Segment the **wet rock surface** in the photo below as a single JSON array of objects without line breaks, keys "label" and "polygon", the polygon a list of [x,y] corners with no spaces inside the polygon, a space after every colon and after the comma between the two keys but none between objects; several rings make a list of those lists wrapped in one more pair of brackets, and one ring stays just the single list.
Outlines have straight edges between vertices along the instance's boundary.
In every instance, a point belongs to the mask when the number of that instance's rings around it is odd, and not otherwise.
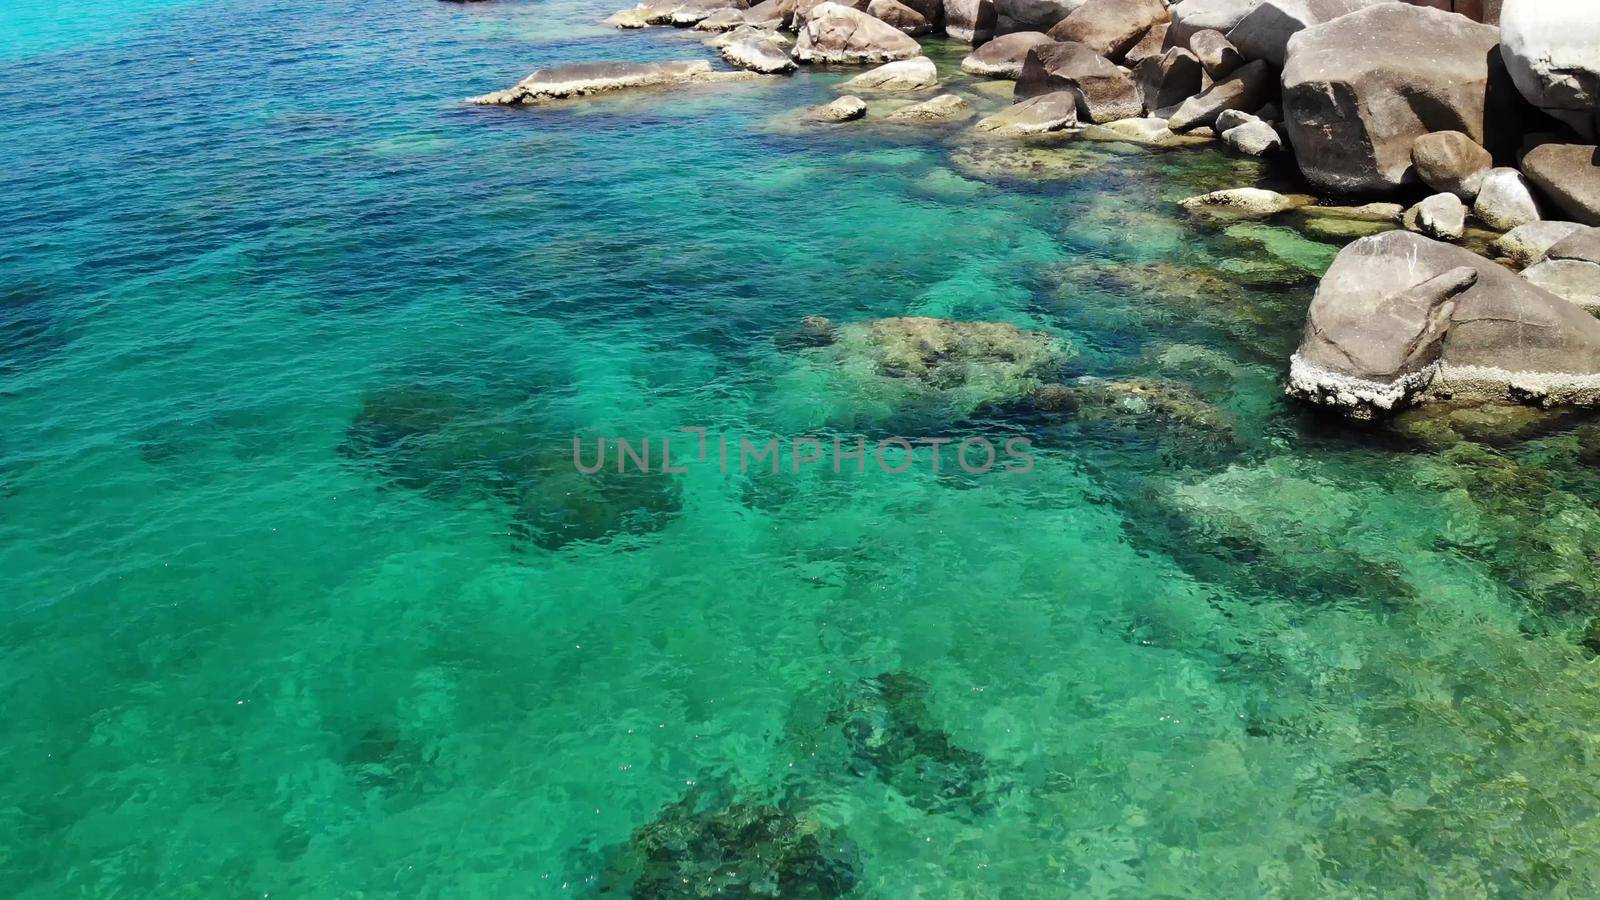
[{"label": "wet rock surface", "polygon": [[599,896],[640,898],[773,897],[826,900],[851,894],[863,874],[858,850],[847,836],[805,812],[784,808],[790,804],[734,799],[730,790],[694,790],[663,809],[652,821],[635,830],[624,847],[614,848],[599,881]]}]

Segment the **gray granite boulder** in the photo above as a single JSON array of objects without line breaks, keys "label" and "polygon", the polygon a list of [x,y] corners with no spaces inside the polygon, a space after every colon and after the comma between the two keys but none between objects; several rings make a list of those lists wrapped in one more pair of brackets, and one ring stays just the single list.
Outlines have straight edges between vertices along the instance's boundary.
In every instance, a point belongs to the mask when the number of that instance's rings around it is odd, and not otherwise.
[{"label": "gray granite boulder", "polygon": [[981,45],[963,59],[961,65],[963,71],[976,76],[1015,79],[1020,74],[1027,52],[1034,47],[1052,41],[1047,35],[1041,32],[1025,31],[1000,36]]},{"label": "gray granite boulder", "polygon": [[724,59],[736,67],[764,74],[780,74],[794,71],[798,66],[787,52],[783,43],[774,36],[751,36],[734,40],[720,48],[719,52]]},{"label": "gray granite boulder", "polygon": [[1041,44],[1029,50],[1015,86],[1015,96],[1020,99],[1060,91],[1070,91],[1078,97],[1080,119],[1100,123],[1139,116],[1143,111],[1140,89],[1129,73],[1083,45],[1069,42]]},{"label": "gray granite boulder", "polygon": [[953,40],[979,45],[991,39],[995,33],[997,16],[994,0],[944,0],[943,11],[946,34]]},{"label": "gray granite boulder", "polygon": [[1088,0],[1049,30],[1050,37],[1056,41],[1081,43],[1097,53],[1114,61],[1121,60],[1155,24],[1167,22],[1169,15],[1164,0]]},{"label": "gray granite boulder", "polygon": [[1591,0],[1506,0],[1500,22],[1505,63],[1519,91],[1532,104],[1572,126],[1586,141],[1597,139],[1600,113],[1600,7]]},{"label": "gray granite boulder", "polygon": [[868,14],[887,23],[908,35],[920,35],[930,33],[933,28],[932,23],[920,12],[897,0],[870,0],[866,10]]},{"label": "gray granite boulder", "polygon": [[1225,144],[1235,150],[1250,156],[1260,157],[1283,151],[1283,139],[1275,127],[1261,120],[1251,117],[1251,121],[1242,122],[1224,130],[1218,125],[1219,138]]},{"label": "gray granite boulder", "polygon": [[1254,111],[1266,103],[1275,87],[1274,73],[1268,64],[1257,60],[1243,67],[1198,95],[1183,102],[1168,121],[1175,132],[1213,124],[1221,113],[1227,110]]},{"label": "gray granite boulder", "polygon": [[1021,31],[1036,31],[1047,32],[1088,0],[994,0],[995,16],[995,33],[1000,35]]},{"label": "gray granite boulder", "polygon": [[789,28],[792,23],[796,5],[795,0],[764,0],[743,11],[744,23],[761,27],[778,28]]},{"label": "gray granite boulder", "polygon": [[1342,250],[1318,286],[1298,351],[1292,356],[1287,392],[1357,419],[1375,418],[1411,404],[1430,400],[1485,401],[1510,400],[1544,406],[1600,403],[1600,322],[1578,307],[1470,251],[1405,231],[1393,231],[1356,241]]},{"label": "gray granite boulder", "polygon": [[1220,32],[1211,29],[1207,29],[1196,33],[1190,40],[1190,48],[1201,62],[1207,74],[1214,80],[1221,80],[1243,66],[1246,61],[1238,49]]},{"label": "gray granite boulder", "polygon": [[1127,51],[1123,59],[1123,64],[1131,68],[1135,67],[1146,59],[1159,58],[1167,51],[1166,38],[1171,22],[1162,22],[1150,28],[1134,47]]},{"label": "gray granite boulder", "polygon": [[1509,231],[1519,226],[1542,219],[1529,185],[1521,172],[1508,166],[1491,170],[1485,177],[1473,205],[1473,214],[1489,228],[1500,231]]},{"label": "gray granite boulder", "polygon": [[923,54],[917,41],[888,24],[861,11],[833,2],[825,2],[812,8],[798,34],[793,57],[804,63],[847,64],[873,64],[913,58]]},{"label": "gray granite boulder", "polygon": [[1576,260],[1545,260],[1525,270],[1522,275],[1527,281],[1562,298],[1592,314],[1600,312],[1600,265],[1586,261]]},{"label": "gray granite boulder", "polygon": [[1139,64],[1135,71],[1140,83],[1145,109],[1151,112],[1177,106],[1187,99],[1199,93],[1203,82],[1203,68],[1198,58],[1189,50],[1179,47],[1172,47],[1162,56],[1145,60]]},{"label": "gray granite boulder", "polygon": [[1265,60],[1280,70],[1286,65],[1288,42],[1294,35],[1311,26],[1319,25],[1371,5],[1390,0],[1263,0],[1242,18],[1225,36],[1248,60]]},{"label": "gray granite boulder", "polygon": [[1511,133],[1506,95],[1510,83],[1498,61],[1498,30],[1446,12],[1396,3],[1381,3],[1306,29],[1291,37],[1282,83],[1285,120],[1300,168],[1311,184],[1325,190],[1346,193],[1391,191],[1414,179],[1411,150],[1416,140],[1429,132],[1457,130],[1483,146],[1488,133]]},{"label": "gray granite boulder", "polygon": [[1422,135],[1412,144],[1411,157],[1418,178],[1427,186],[1436,191],[1453,193],[1465,201],[1470,202],[1475,199],[1481,188],[1483,181],[1493,166],[1493,158],[1490,153],[1462,132],[1442,131]]},{"label": "gray granite boulder", "polygon": [[1207,218],[1266,218],[1279,213],[1315,204],[1315,198],[1305,195],[1285,195],[1277,192],[1259,188],[1238,188],[1217,191],[1183,200],[1180,204],[1188,212]]},{"label": "gray granite boulder", "polygon": [[1077,125],[1077,96],[1070,92],[1062,91],[1035,96],[1014,104],[1006,109],[980,120],[975,126],[975,130],[997,137],[1011,137],[1041,134],[1065,130]]},{"label": "gray granite boulder", "polygon": [[1167,38],[1167,46],[1181,46],[1187,48],[1193,35],[1202,30],[1211,29],[1226,34],[1242,20],[1261,0],[1182,0],[1170,7],[1171,22]]},{"label": "gray granite boulder", "polygon": [[1527,177],[1553,204],[1570,218],[1583,224],[1600,226],[1600,147],[1586,145],[1546,144],[1536,147],[1523,157],[1522,166]]}]

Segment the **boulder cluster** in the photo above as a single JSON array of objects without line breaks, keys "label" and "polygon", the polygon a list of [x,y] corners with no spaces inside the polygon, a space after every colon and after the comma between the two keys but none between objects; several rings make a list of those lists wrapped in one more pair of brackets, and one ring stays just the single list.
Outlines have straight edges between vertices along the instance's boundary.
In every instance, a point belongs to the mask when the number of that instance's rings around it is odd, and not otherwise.
[{"label": "boulder cluster", "polygon": [[[839,86],[845,97],[810,111],[805,120],[827,128],[858,120],[953,127],[977,114],[968,99],[940,91],[939,72],[914,36],[941,34],[974,45],[960,67],[976,77],[1012,80],[1013,104],[968,126],[977,138],[1018,140],[1065,135],[1165,148],[1213,139],[1246,156],[1278,155],[1297,167],[1310,191],[1379,207],[1396,232],[1361,240],[1341,253],[1313,302],[1302,347],[1292,362],[1290,393],[1361,419],[1436,397],[1504,399],[1542,404],[1600,402],[1600,329],[1588,312],[1600,305],[1600,92],[1600,8],[1589,0],[761,0],[646,0],[608,20],[621,29],[660,25],[705,30],[725,60],[744,72],[712,72],[704,62],[594,64],[545,70],[477,102],[521,105],[623,89],[786,74],[807,65],[867,65],[875,68]],[[1196,214],[1268,216],[1329,201],[1244,188],[1196,198],[1184,204]],[[1464,248],[1491,242],[1498,262]],[[1515,328],[1490,319],[1515,315]]]}]

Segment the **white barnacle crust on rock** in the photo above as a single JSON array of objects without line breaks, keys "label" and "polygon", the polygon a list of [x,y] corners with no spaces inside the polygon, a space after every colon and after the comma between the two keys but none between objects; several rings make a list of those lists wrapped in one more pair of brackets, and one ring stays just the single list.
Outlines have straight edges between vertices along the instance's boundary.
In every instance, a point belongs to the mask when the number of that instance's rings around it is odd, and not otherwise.
[{"label": "white barnacle crust on rock", "polygon": [[1467,250],[1402,230],[1357,240],[1342,251],[1324,277],[1311,304],[1301,344],[1292,358],[1286,392],[1306,401],[1336,409],[1350,418],[1373,419],[1409,404],[1446,399],[1460,401],[1510,401],[1540,406],[1600,404],[1600,322],[1576,305]]}]

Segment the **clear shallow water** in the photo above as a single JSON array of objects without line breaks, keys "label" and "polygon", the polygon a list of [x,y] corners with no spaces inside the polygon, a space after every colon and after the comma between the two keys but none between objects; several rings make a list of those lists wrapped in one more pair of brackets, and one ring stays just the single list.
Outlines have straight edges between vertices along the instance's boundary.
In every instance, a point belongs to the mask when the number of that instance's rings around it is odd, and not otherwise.
[{"label": "clear shallow water", "polygon": [[[1278,378],[1317,272],[1338,248],[1280,226],[1196,227],[1170,201],[1257,177],[1251,165],[1212,153],[1136,154],[1078,146],[1039,158],[1075,160],[1069,178],[1006,178],[954,132],[796,129],[787,113],[830,97],[831,74],[537,112],[472,109],[457,102],[557,61],[694,57],[708,52],[680,32],[611,33],[594,3],[238,3],[139,7],[42,38],[38,19],[7,18],[0,117],[10,130],[0,235],[0,596],[3,600],[0,883],[8,896],[589,896],[628,882],[630,851],[677,827],[704,836],[771,803],[776,843],[831,862],[796,884],[873,896],[1586,896],[1597,884],[1596,673],[1582,635],[1599,596],[1600,494],[1586,422],[1556,423],[1527,439],[1461,443],[1437,424],[1366,436],[1303,417],[1278,397]],[[849,322],[905,314],[1002,321],[1049,332],[1074,350],[1061,375],[1144,379],[1154,392],[1061,416],[954,403],[910,408],[818,353],[775,338],[808,314]],[[735,435],[1027,434],[1041,447],[1031,475],[740,475],[705,466],[576,508],[551,463],[574,433],[655,436],[687,424]],[[570,530],[539,530],[565,508]]]}]

